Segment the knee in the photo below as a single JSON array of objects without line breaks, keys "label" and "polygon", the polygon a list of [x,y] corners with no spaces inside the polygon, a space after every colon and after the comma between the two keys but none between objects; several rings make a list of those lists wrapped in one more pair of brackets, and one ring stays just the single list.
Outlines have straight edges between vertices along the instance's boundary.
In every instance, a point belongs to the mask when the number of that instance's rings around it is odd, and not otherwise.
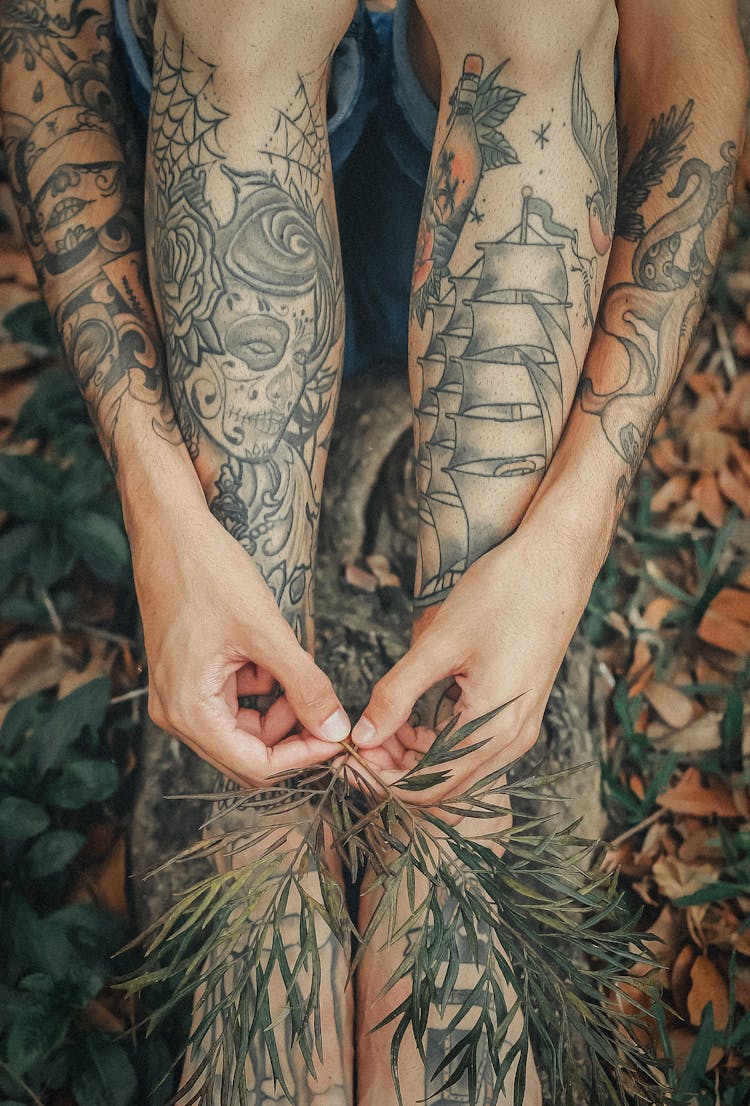
[{"label": "knee", "polygon": [[256,64],[269,76],[272,72],[291,67],[303,72],[315,67],[336,47],[348,28],[356,10],[356,0],[312,0],[302,6],[295,0],[245,0],[241,5],[232,0],[160,0],[154,37],[158,42],[160,26],[177,36],[186,38],[192,48],[205,60],[228,67],[239,64],[246,70],[252,70]]},{"label": "knee", "polygon": [[452,0],[418,0],[422,15],[435,41],[442,60],[465,49],[496,56],[499,60],[510,59],[515,69],[532,72],[538,82],[548,83],[563,72],[569,74],[571,59],[580,51],[613,55],[618,29],[618,16],[615,0],[567,0],[563,5],[557,0],[537,0],[531,5],[519,5],[516,0],[473,0],[469,3]]}]

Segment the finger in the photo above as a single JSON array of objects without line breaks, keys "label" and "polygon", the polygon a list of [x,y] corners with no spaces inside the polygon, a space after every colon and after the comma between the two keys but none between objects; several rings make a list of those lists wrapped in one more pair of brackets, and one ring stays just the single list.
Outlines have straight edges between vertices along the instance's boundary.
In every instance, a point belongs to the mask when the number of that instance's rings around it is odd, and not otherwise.
[{"label": "finger", "polygon": [[396,732],[396,736],[405,749],[414,750],[424,754],[433,744],[436,736],[435,731],[428,727],[424,726],[413,727],[407,723]]},{"label": "finger", "polygon": [[248,708],[240,708],[237,715],[236,722],[240,728],[257,737],[267,746],[272,746],[290,734],[296,726],[298,721],[295,713],[285,696],[281,696],[264,712]]},{"label": "finger", "polygon": [[423,693],[446,676],[455,674],[459,659],[449,644],[443,641],[442,635],[432,634],[428,630],[375,686],[369,703],[352,732],[352,739],[358,746],[370,748],[380,745],[408,721],[415,703]]},{"label": "finger", "polygon": [[237,694],[245,696],[269,694],[273,691],[276,681],[272,673],[267,670],[252,663],[248,663],[242,666],[237,672]]},{"label": "finger", "polygon": [[[299,770],[321,763],[335,755],[339,746],[311,737],[293,737],[281,742],[276,748],[268,746],[258,737],[245,731],[238,725],[231,709],[223,698],[216,697],[206,703],[191,722],[190,742],[197,744],[199,754],[219,765],[230,777],[259,782],[278,772]],[[279,749],[284,749],[280,755],[275,755]]]},{"label": "finger", "polygon": [[318,739],[337,745],[347,738],[351,730],[351,723],[338,698],[329,679],[297,641],[290,628],[289,635],[280,642],[280,651],[274,663],[275,672],[284,689],[285,694],[303,728]]}]

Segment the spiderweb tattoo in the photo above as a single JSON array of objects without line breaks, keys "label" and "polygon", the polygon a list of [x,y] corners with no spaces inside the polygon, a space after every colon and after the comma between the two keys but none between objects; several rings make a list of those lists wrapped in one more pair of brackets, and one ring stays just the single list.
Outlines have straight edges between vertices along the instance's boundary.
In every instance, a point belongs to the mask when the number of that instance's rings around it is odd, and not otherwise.
[{"label": "spiderweb tattoo", "polygon": [[199,69],[190,65],[183,41],[173,63],[166,47],[159,52],[155,65],[153,83],[151,142],[153,163],[158,166],[169,165],[176,176],[188,170],[212,164],[223,155],[217,139],[217,129],[228,114],[214,104],[210,96],[215,67],[201,61]]},{"label": "spiderweb tattoo", "polygon": [[325,97],[320,95],[330,62],[330,56],[319,68],[306,75],[300,77],[294,98],[285,110],[279,112],[276,126],[271,139],[263,151],[282,184],[295,183],[299,189],[318,188],[328,168],[329,157],[326,120],[321,105],[325,103]]}]

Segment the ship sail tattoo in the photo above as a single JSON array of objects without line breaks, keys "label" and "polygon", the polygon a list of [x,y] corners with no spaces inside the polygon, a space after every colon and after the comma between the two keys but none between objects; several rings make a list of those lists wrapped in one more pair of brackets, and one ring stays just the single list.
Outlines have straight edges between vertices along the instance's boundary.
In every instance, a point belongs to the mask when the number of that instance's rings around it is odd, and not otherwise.
[{"label": "ship sail tattoo", "polygon": [[463,275],[447,277],[444,296],[426,301],[433,322],[430,343],[420,362],[421,395],[415,410],[420,531],[420,571],[417,604],[426,605],[441,600],[466,568],[516,528],[524,505],[534,493],[555,450],[563,428],[563,414],[577,385],[578,370],[570,338],[568,276],[562,250],[566,240],[577,249],[577,233],[555,220],[550,205],[527,188],[522,189],[520,223],[501,239],[476,244],[482,256]]}]

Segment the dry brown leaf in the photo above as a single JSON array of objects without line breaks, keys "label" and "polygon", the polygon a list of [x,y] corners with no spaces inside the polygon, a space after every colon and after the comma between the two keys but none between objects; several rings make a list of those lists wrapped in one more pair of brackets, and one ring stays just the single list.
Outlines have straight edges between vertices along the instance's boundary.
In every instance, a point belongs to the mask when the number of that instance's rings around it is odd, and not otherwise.
[{"label": "dry brown leaf", "polygon": [[655,732],[649,727],[649,736],[659,748],[694,755],[707,752],[721,747],[720,727],[722,715],[718,712],[709,711],[681,728],[660,733]]},{"label": "dry brown leaf", "polygon": [[750,517],[750,482],[732,472],[726,465],[718,473],[717,479],[719,488],[726,498],[737,504],[745,517]]},{"label": "dry brown leaf", "polygon": [[668,476],[684,470],[686,466],[676,449],[674,441],[667,437],[656,437],[650,446],[648,452],[648,458],[658,470]]},{"label": "dry brown leaf", "polygon": [[644,695],[653,708],[667,724],[674,728],[680,728],[685,726],[694,718],[694,701],[675,687],[667,684],[652,680],[643,689]]},{"label": "dry brown leaf", "polygon": [[8,700],[20,698],[55,686],[70,667],[75,665],[77,657],[53,634],[47,634],[31,639],[15,641],[8,645],[0,656],[0,699]]},{"label": "dry brown leaf", "polygon": [[[3,379],[0,385],[0,421],[15,423],[23,406],[36,388],[36,381],[30,376],[22,376]],[[21,443],[25,449],[27,442]],[[5,446],[3,452],[9,452]]]},{"label": "dry brown leaf", "polygon": [[722,617],[750,624],[750,592],[740,588],[732,587],[724,587],[713,599],[708,609]]},{"label": "dry brown leaf", "polygon": [[352,563],[347,563],[344,567],[343,572],[344,580],[346,584],[356,590],[368,593],[373,593],[377,590],[378,584],[377,578],[371,573]]},{"label": "dry brown leaf", "polygon": [[661,894],[671,900],[695,893],[705,886],[714,882],[718,879],[721,869],[720,865],[710,864],[687,864],[676,856],[660,856],[653,862],[652,875]]},{"label": "dry brown leaf", "polygon": [[83,1017],[88,1024],[107,1033],[125,1033],[126,1026],[124,1021],[118,1017],[101,1001],[95,999],[90,1001],[83,1011]]},{"label": "dry brown leaf", "polygon": [[697,944],[705,948],[709,945],[727,949],[737,947],[739,951],[747,955],[741,946],[744,935],[739,933],[740,920],[727,902],[720,902],[688,907],[686,911],[688,922]]},{"label": "dry brown leaf", "polygon": [[[656,919],[649,927],[647,932],[657,937],[659,941],[648,941],[647,946],[649,952],[664,969],[670,969],[684,940],[684,926],[681,912],[667,904],[662,909]],[[644,975],[650,970],[648,965],[636,964],[629,970],[631,975],[639,976]],[[669,986],[669,973],[663,971],[658,974],[658,980],[661,986]]]},{"label": "dry brown leaf", "polygon": [[675,818],[675,827],[683,837],[683,841],[678,850],[679,858],[686,863],[701,862],[720,863],[724,856],[717,829],[713,826],[707,825],[703,819],[689,816]]},{"label": "dry brown leaf", "polygon": [[709,607],[705,612],[697,630],[698,637],[705,641],[740,657],[750,652],[750,627],[740,622],[717,613]]},{"label": "dry brown leaf", "polygon": [[709,817],[713,815],[730,818],[739,816],[739,812],[735,803],[730,789],[723,780],[716,778],[709,784],[704,785],[700,771],[691,765],[684,770],[677,782],[657,797],[656,802],[662,807],[677,813],[693,814],[702,817]]},{"label": "dry brown leaf", "polygon": [[691,497],[707,521],[717,529],[723,527],[728,511],[728,507],[719,490],[717,480],[713,474],[702,474],[693,485],[691,491]]},{"label": "dry brown leaf", "polygon": [[644,637],[639,637],[636,642],[633,653],[633,659],[627,673],[627,679],[629,686],[629,696],[634,697],[640,693],[653,676],[654,666],[651,660],[651,653],[648,645]]},{"label": "dry brown leaf", "polygon": [[649,602],[644,611],[642,617],[642,621],[644,626],[655,631],[659,629],[664,618],[674,609],[679,606],[678,601],[668,596],[659,596]]},{"label": "dry brown leaf", "polygon": [[732,444],[732,455],[737,462],[745,478],[750,480],[750,451],[742,447],[735,439]]},{"label": "dry brown leaf", "polygon": [[687,439],[688,449],[688,459],[690,467],[703,473],[716,473],[726,465],[730,457],[732,440],[728,434],[721,430],[704,425],[696,428],[690,432]]},{"label": "dry brown leaf", "polygon": [[72,668],[65,673],[59,683],[58,690],[58,698],[62,698],[92,680],[105,675],[110,675],[113,664],[117,654],[117,649],[103,641],[97,641],[92,647],[90,659],[86,667],[79,671]]},{"label": "dry brown leaf", "polygon": [[27,288],[16,282],[5,282],[0,284],[0,321],[2,321],[9,312],[29,302],[39,301],[41,297],[39,290]]},{"label": "dry brown leaf", "polygon": [[742,373],[737,376],[726,399],[722,405],[720,422],[721,426],[735,430],[745,430],[750,428],[750,374]]},{"label": "dry brown leaf", "polygon": [[652,510],[657,513],[662,512],[684,501],[689,491],[691,480],[687,473],[683,472],[672,475],[652,496],[651,501]]},{"label": "dry brown leaf", "polygon": [[686,1016],[687,1012],[686,1002],[691,983],[690,978],[690,970],[698,954],[696,949],[691,943],[687,942],[676,955],[671,966],[670,981],[670,987],[675,1005],[680,1013]]},{"label": "dry brown leaf", "polygon": [[729,1004],[727,983],[713,962],[706,955],[700,955],[695,960],[690,971],[691,985],[687,998],[687,1006],[690,1022],[696,1027],[700,1025],[703,1011],[709,1002],[713,1002],[713,1017],[715,1029],[725,1029],[729,1015]]},{"label": "dry brown leaf", "polygon": [[124,836],[119,836],[106,858],[95,873],[88,872],[93,888],[95,901],[104,908],[124,917],[128,916],[129,910],[125,890],[127,876],[126,859],[126,845]]},{"label": "dry brown leaf", "polygon": [[0,344],[0,373],[7,373],[17,371],[28,366],[31,360],[30,356],[26,348],[22,343],[16,342],[8,342]]}]

